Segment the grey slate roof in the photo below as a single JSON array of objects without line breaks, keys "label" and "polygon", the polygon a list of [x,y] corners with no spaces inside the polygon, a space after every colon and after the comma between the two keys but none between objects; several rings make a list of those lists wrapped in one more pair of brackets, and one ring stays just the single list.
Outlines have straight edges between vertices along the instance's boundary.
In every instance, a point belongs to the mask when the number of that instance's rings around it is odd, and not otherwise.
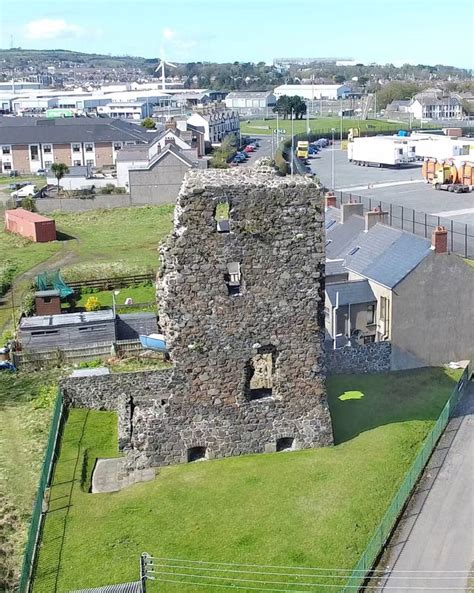
[{"label": "grey slate roof", "polygon": [[338,304],[341,306],[376,302],[376,298],[367,280],[362,280],[358,281],[349,281],[331,284],[326,287],[326,299],[334,306],[336,305],[337,295],[339,293]]},{"label": "grey slate roof", "polygon": [[347,273],[344,267],[344,259],[338,259],[336,260],[327,260],[325,264],[325,276],[327,277]]},{"label": "grey slate roof", "polygon": [[227,94],[226,98],[264,98],[274,93],[271,91],[233,91]]},{"label": "grey slate roof", "polygon": [[430,241],[403,231],[380,224],[377,224],[366,233],[362,233],[352,243],[350,250],[358,250],[347,255],[345,261],[345,268],[366,277],[388,288],[393,288],[415,268],[425,257],[431,253]]},{"label": "grey slate roof", "polygon": [[105,118],[91,118],[87,117],[50,119],[27,117],[8,117],[2,116],[0,120],[0,144],[21,145],[35,143],[47,143],[56,144],[76,142],[124,142],[128,141],[145,142],[151,142],[157,134],[148,132],[140,126],[119,119]]},{"label": "grey slate roof", "polygon": [[136,582],[115,585],[111,585],[97,588],[91,588],[73,591],[69,593],[142,593],[142,586],[140,581]]},{"label": "grey slate roof", "polygon": [[336,222],[327,228],[326,229],[326,257],[330,259],[335,259],[344,257],[347,254],[348,248],[357,236],[364,230],[365,226],[364,218],[356,215],[353,215],[343,224]]}]

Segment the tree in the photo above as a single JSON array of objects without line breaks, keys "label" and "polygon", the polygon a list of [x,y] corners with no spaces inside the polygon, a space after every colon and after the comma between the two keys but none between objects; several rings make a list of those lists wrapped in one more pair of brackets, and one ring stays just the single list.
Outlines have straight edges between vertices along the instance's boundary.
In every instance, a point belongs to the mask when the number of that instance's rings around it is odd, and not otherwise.
[{"label": "tree", "polygon": [[345,81],[345,76],[341,75],[336,75],[335,74],[334,79],[335,84],[343,84]]},{"label": "tree", "polygon": [[65,174],[69,173],[69,169],[67,165],[63,163],[53,163],[51,167],[51,169],[57,180],[57,188],[59,193],[59,184],[60,180],[64,177]]},{"label": "tree", "polygon": [[145,117],[141,123],[141,126],[146,128],[147,129],[152,130],[156,129],[156,125],[154,121],[151,117]]},{"label": "tree", "polygon": [[300,96],[296,95],[297,96],[290,97],[290,107],[293,111],[296,119],[302,119],[306,112],[307,108],[306,104]]},{"label": "tree", "polygon": [[278,98],[276,103],[273,108],[273,112],[278,114],[286,119],[286,118],[291,111],[290,97],[286,95],[282,95],[282,96]]}]

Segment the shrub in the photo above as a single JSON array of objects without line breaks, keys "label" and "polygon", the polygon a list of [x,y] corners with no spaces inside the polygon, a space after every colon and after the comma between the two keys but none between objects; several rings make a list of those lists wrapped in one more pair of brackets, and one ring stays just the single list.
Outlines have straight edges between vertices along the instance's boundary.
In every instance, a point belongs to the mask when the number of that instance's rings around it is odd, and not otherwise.
[{"label": "shrub", "polygon": [[101,304],[98,298],[93,296],[92,296],[87,299],[85,306],[86,311],[96,311],[101,309]]},{"label": "shrub", "polygon": [[92,368],[96,368],[104,366],[104,362],[100,359],[92,359],[94,360],[80,362],[77,366],[77,368],[82,369]]},{"label": "shrub", "polygon": [[126,192],[126,188],[124,187],[115,187],[113,191],[113,193],[118,194],[125,194]]},{"label": "shrub", "polygon": [[13,280],[16,274],[17,268],[17,264],[9,260],[5,260],[0,266],[0,296],[3,296],[10,288]]},{"label": "shrub", "polygon": [[21,206],[22,208],[31,212],[35,212],[36,210],[36,201],[33,197],[29,196],[27,196],[21,199]]},{"label": "shrub", "polygon": [[107,183],[103,188],[102,186],[101,193],[103,194],[107,194],[107,195],[111,194],[115,192],[116,187],[115,185],[111,183]]},{"label": "shrub", "polygon": [[53,406],[56,399],[58,390],[57,385],[53,384],[48,385],[41,385],[39,389],[38,397],[33,400],[32,404],[35,409],[46,408],[44,409],[50,408]]},{"label": "shrub", "polygon": [[35,312],[35,292],[34,288],[30,288],[24,295],[22,299],[21,305],[21,309],[23,313],[27,316],[32,316]]}]

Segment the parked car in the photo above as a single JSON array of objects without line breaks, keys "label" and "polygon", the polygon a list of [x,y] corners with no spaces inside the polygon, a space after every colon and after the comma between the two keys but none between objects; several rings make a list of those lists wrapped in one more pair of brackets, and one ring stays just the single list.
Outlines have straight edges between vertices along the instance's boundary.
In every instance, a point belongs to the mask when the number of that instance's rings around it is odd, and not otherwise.
[{"label": "parked car", "polygon": [[26,184],[25,186],[16,191],[12,192],[11,197],[14,198],[18,198],[31,197],[35,195],[38,191],[37,187],[32,184]]},{"label": "parked car", "polygon": [[249,145],[244,148],[244,152],[249,153],[254,152],[254,148],[250,145]]},{"label": "parked car", "polygon": [[9,184],[9,189],[12,190],[18,190],[27,185],[28,185],[28,182],[17,182]]},{"label": "parked car", "polygon": [[240,163],[240,161],[234,158],[229,164],[232,168],[233,167],[238,166]]},{"label": "parked car", "polygon": [[9,173],[9,177],[17,177],[18,175],[18,171],[16,170],[10,170]]},{"label": "parked car", "polygon": [[45,176],[48,172],[48,170],[46,169],[39,169],[36,171],[36,175],[39,176]]}]

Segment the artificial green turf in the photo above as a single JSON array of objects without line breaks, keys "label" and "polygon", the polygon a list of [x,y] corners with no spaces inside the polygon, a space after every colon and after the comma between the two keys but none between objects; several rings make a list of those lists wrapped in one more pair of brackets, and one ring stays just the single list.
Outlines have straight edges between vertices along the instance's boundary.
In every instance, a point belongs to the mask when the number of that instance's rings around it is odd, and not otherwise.
[{"label": "artificial green turf", "polygon": [[[328,392],[337,446],[313,450],[248,456],[163,468],[154,481],[135,485],[117,493],[91,495],[81,489],[81,451],[88,449],[101,456],[116,455],[115,426],[112,413],[72,411],[65,430],[60,458],[51,495],[52,505],[47,516],[34,587],[34,593],[47,593],[135,580],[138,576],[138,557],[143,552],[166,558],[273,565],[333,568],[351,568],[362,552],[395,491],[451,392],[460,372],[438,369],[423,369],[373,376],[340,376],[328,380]],[[191,593],[195,591],[214,591],[212,587],[150,582],[148,591]],[[359,399],[340,400],[342,393],[357,390],[365,395]]]}]

